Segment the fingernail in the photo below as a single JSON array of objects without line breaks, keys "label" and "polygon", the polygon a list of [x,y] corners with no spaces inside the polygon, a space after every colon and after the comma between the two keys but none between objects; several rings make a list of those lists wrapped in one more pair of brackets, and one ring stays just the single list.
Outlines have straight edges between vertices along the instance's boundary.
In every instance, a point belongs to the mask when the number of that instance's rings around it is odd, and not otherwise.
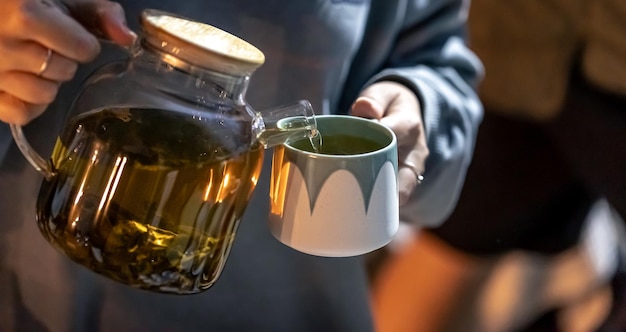
[{"label": "fingernail", "polygon": [[138,36],[134,31],[130,30],[129,29],[129,33],[132,38],[133,42],[134,43],[138,38]]}]

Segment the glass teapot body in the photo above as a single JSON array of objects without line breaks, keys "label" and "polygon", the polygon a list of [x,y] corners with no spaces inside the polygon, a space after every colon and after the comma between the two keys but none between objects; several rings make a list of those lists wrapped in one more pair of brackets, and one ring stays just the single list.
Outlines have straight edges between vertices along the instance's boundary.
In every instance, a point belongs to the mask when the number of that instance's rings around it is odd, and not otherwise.
[{"label": "glass teapot body", "polygon": [[[142,289],[181,294],[196,293],[208,288],[216,281],[225,263],[238,225],[261,171],[264,149],[294,136],[309,136],[316,131],[309,103],[275,109],[264,117],[245,103],[245,94],[251,74],[259,63],[212,53],[214,63],[198,65],[193,59],[202,52],[192,46],[186,57],[172,51],[181,47],[157,35],[163,31],[157,30],[144,35],[132,50],[129,61],[110,63],[90,76],[74,103],[68,120],[58,137],[47,166],[42,164],[44,176],[37,203],[37,222],[45,238],[74,261],[112,279]],[[291,125],[282,128],[274,127],[292,113],[296,115]],[[28,158],[32,153],[23,141],[20,147]],[[155,11],[145,15],[166,15]],[[21,133],[13,131],[17,141]]]}]

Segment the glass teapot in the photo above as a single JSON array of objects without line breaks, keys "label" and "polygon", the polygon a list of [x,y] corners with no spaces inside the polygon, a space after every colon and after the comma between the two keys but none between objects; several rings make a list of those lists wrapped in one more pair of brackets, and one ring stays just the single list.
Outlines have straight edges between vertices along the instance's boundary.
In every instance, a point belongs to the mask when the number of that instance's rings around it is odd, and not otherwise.
[{"label": "glass teapot", "polygon": [[49,160],[42,159],[27,143],[19,126],[12,126],[12,133],[23,154],[44,176],[37,202],[37,223],[45,238],[74,261],[98,273],[131,286],[158,292],[189,294],[207,289],[216,281],[225,263],[239,222],[261,171],[264,149],[290,140],[317,136],[314,113],[309,103],[304,101],[262,112],[255,112],[244,100],[251,74],[264,62],[264,53],[243,40],[214,27],[165,12],[150,9],[143,12],[141,18],[142,36],[133,47],[128,61],[110,63],[92,74],[75,100],[69,118],[59,136]]}]

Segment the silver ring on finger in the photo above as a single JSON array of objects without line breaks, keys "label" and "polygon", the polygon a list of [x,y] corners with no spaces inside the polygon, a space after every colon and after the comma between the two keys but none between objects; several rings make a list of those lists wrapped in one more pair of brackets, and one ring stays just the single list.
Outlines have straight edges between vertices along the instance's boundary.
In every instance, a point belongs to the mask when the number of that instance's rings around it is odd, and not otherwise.
[{"label": "silver ring on finger", "polygon": [[417,183],[417,185],[419,185],[424,181],[424,177],[423,172],[419,171],[417,167],[411,163],[404,161],[405,162],[401,162],[400,166],[403,167],[407,168],[415,175]]},{"label": "silver ring on finger", "polygon": [[48,68],[50,61],[51,60],[53,51],[49,48],[47,48],[47,51],[46,56],[40,67],[38,71],[37,76],[42,76],[43,74]]}]

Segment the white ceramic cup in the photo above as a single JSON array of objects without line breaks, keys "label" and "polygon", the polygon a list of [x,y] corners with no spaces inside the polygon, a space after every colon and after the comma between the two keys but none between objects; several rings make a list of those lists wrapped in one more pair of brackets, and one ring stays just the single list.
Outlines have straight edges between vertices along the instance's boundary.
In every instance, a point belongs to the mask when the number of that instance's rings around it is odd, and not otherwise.
[{"label": "white ceramic cup", "polygon": [[299,149],[288,143],[275,148],[272,163],[271,190],[271,210],[269,218],[269,226],[272,233],[279,241],[292,248],[308,254],[331,257],[344,257],[364,254],[382,247],[390,242],[399,227],[399,214],[397,168],[397,142],[394,133],[387,127],[375,121],[354,116],[332,115],[316,116],[318,130],[322,138],[322,143],[337,134],[366,138],[374,142],[374,150],[370,152],[337,155],[311,152]]}]

